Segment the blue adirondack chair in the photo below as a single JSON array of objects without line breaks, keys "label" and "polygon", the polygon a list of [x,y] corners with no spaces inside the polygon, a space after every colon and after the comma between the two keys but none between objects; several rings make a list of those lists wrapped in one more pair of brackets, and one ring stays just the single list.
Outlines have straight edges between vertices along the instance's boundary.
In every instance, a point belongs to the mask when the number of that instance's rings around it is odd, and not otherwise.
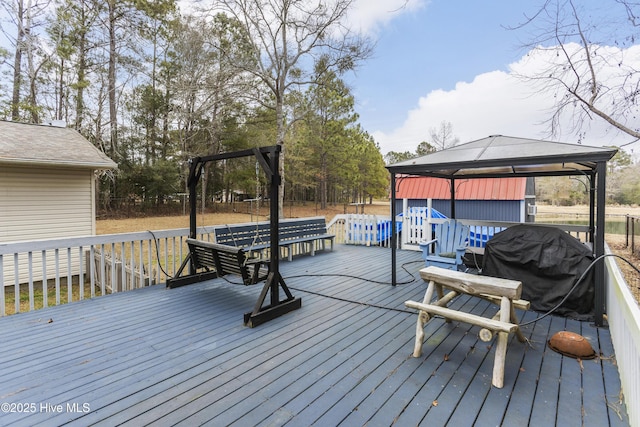
[{"label": "blue adirondack chair", "polygon": [[418,244],[422,251],[427,266],[435,266],[452,270],[457,270],[459,266],[463,264],[462,258],[468,245],[470,230],[469,226],[463,224],[455,220],[451,219],[441,224],[437,225],[435,229],[435,239]]}]

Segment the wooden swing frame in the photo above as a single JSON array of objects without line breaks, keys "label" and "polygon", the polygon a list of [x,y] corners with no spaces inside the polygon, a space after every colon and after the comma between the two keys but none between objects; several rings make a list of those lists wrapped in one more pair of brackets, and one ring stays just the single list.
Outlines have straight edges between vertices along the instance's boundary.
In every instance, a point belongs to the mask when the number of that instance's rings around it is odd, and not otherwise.
[{"label": "wooden swing frame", "polygon": [[[189,191],[190,219],[190,239],[197,240],[197,195],[196,190],[202,174],[205,164],[209,162],[254,156],[266,174],[269,180],[271,201],[270,208],[270,248],[269,271],[262,290],[253,310],[244,314],[244,325],[254,327],[301,307],[301,299],[292,295],[279,271],[279,213],[278,204],[281,179],[279,172],[280,145],[271,146],[201,157],[190,158],[190,169],[187,183]],[[197,273],[191,251],[183,262],[174,279],[167,280],[167,287],[172,288],[215,278],[220,276],[215,272]],[[180,276],[187,265],[189,266],[189,275]],[[284,298],[279,297],[281,288],[285,294]]]}]

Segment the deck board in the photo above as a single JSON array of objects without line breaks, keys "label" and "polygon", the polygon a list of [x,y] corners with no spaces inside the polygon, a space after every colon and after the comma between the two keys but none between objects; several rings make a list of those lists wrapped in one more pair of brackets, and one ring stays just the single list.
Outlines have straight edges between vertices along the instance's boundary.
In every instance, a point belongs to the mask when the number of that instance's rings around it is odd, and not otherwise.
[{"label": "deck board", "polygon": [[[542,362],[540,366],[540,370],[538,382],[535,392],[535,398],[532,406],[531,419],[540,420],[543,425],[553,425],[556,421],[556,417],[562,357],[556,354],[543,343],[537,343],[538,346],[544,346],[541,351]],[[551,321],[544,320],[539,323],[540,328],[545,324],[547,328],[551,326]],[[546,336],[549,334],[548,329],[542,333]]]},{"label": "deck board", "polygon": [[[198,425],[419,425],[525,425],[535,420],[535,425],[573,424],[627,426],[624,403],[619,401],[620,384],[608,330],[554,316],[522,328],[532,345],[519,343],[512,335],[508,348],[504,389],[491,387],[494,352],[493,344],[479,341],[476,326],[436,318],[427,324],[422,357],[412,358],[417,314],[403,306],[406,299],[421,300],[427,286],[417,275],[422,266],[418,252],[398,251],[398,265],[405,264],[411,275],[398,268],[398,287],[390,287],[390,257],[388,249],[337,245],[335,249],[281,263],[281,272],[293,294],[303,299],[302,308],[252,329],[242,326],[243,314],[252,309],[262,285],[241,286],[219,279],[174,289],[157,286],[1,318],[3,348],[0,354],[0,403],[23,402],[90,405],[89,412],[34,413],[0,414],[0,424],[25,425]],[[582,364],[558,354],[545,347],[549,335],[564,328],[584,334],[604,357]],[[451,306],[489,317],[497,308],[477,298],[462,296],[453,301]],[[538,317],[538,312],[517,313],[526,321]],[[622,419],[615,412],[621,407]]]}]

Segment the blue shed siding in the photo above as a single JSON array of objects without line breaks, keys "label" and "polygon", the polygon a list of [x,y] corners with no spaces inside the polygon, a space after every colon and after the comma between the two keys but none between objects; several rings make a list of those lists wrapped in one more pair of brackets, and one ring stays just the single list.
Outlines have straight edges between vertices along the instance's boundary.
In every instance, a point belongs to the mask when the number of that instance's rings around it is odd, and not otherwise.
[{"label": "blue shed siding", "polygon": [[[469,219],[478,220],[519,222],[523,221],[524,209],[524,201],[520,200],[456,200],[456,219]],[[451,217],[450,206],[450,200],[432,200],[432,207],[448,217]],[[407,202],[409,207],[423,207],[427,206],[427,200],[411,199]],[[402,212],[403,204],[403,200],[396,200],[397,213]]]}]

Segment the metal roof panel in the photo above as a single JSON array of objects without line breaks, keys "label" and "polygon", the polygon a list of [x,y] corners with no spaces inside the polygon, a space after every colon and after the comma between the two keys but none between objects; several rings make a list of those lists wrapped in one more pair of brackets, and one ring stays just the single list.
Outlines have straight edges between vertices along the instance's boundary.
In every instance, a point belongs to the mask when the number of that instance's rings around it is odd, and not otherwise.
[{"label": "metal roof panel", "polygon": [[[456,187],[456,200],[523,200],[525,195],[526,178],[490,178],[460,179],[454,180]],[[433,199],[450,200],[450,193],[449,180],[440,178],[428,177],[405,176],[398,180],[396,194],[397,199]]]}]

